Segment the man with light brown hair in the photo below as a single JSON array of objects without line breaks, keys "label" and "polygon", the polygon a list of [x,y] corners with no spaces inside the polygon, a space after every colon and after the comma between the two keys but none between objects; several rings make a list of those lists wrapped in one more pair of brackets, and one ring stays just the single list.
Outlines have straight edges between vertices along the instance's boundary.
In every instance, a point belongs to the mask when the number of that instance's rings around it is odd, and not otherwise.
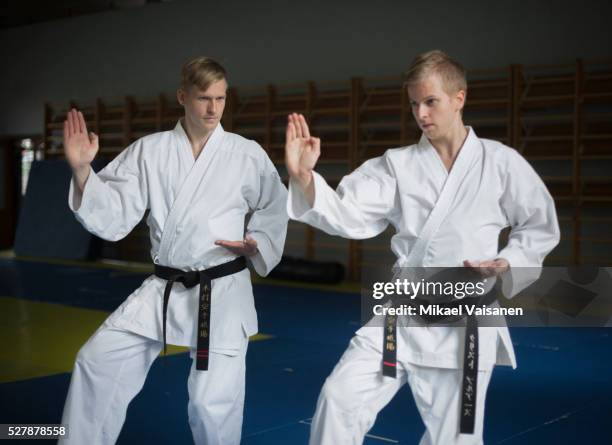
[{"label": "man with light brown hair", "polygon": [[113,312],[80,350],[76,359],[62,421],[69,426],[69,435],[61,443],[84,444],[112,444],[117,440],[130,402],[141,389],[151,365],[166,343],[189,347],[193,361],[187,384],[189,396],[188,415],[195,444],[236,445],[240,444],[245,388],[245,362],[248,340],[258,329],[248,263],[263,277],[280,261],[286,234],[286,191],[272,162],[258,143],[224,131],[220,123],[225,104],[227,85],[225,68],[211,58],[199,57],[184,64],[177,99],[186,113],[173,130],[153,134],[135,141],[97,174],[90,166],[98,150],[98,136],[88,132],[82,113],[71,109],[64,124],[64,146],[66,158],[73,172],[68,204],[87,231],[113,242],[125,237],[149,210],[147,222],[150,229],[151,251],[155,272]]},{"label": "man with light brown hair", "polygon": [[[553,200],[538,175],[516,151],[498,142],[478,138],[473,129],[463,124],[462,111],[466,100],[467,86],[464,68],[441,51],[432,51],[416,57],[406,75],[405,86],[415,120],[423,133],[418,144],[387,150],[384,155],[367,161],[352,173],[344,177],[335,192],[314,169],[320,154],[320,140],[312,136],[303,115],[289,115],[286,137],[286,165],[291,178],[287,208],[290,218],[310,224],[330,234],[353,239],[365,239],[381,234],[390,223],[396,232],[391,241],[392,252],[398,257],[393,270],[410,275],[417,268],[457,268],[462,274],[471,273],[487,284],[487,290],[502,288],[505,296],[513,296],[534,278],[519,272],[525,267],[538,272],[545,257],[559,241],[559,229]],[[407,381],[410,386],[426,429],[420,445],[482,444],[485,397],[493,365],[517,366],[507,325],[479,326],[479,319],[471,316],[454,324],[429,325],[430,320],[409,314],[374,318],[358,331],[322,388],[312,422],[310,445],[360,444],[381,410]],[[507,246],[498,250],[499,232],[509,225],[511,229]],[[423,307],[434,304],[426,299],[418,303]]]}]

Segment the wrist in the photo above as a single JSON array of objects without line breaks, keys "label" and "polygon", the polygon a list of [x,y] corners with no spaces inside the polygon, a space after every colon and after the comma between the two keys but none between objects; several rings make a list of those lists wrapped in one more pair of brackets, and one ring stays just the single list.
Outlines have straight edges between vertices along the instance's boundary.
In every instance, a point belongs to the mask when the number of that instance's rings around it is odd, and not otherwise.
[{"label": "wrist", "polygon": [[310,184],[313,180],[313,177],[312,170],[308,170],[304,169],[305,170],[300,170],[295,178],[295,179],[299,185],[303,190],[307,189]]},{"label": "wrist", "polygon": [[510,269],[510,264],[508,260],[506,258],[502,257],[499,257],[495,258],[495,261],[499,262],[501,266],[506,268],[506,270]]},{"label": "wrist", "polygon": [[88,163],[86,164],[75,166],[71,166],[72,171],[75,176],[81,176],[88,173],[90,168],[90,164]]},{"label": "wrist", "polygon": [[90,165],[89,164],[77,168],[73,168],[73,175],[80,190],[83,191],[86,182],[89,176],[90,172]]}]

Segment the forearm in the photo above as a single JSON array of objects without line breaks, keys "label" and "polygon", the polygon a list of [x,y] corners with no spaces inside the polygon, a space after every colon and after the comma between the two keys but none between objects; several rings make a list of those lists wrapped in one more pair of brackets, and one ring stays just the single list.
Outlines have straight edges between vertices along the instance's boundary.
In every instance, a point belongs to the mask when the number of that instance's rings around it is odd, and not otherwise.
[{"label": "forearm", "polygon": [[308,170],[297,175],[291,176],[298,188],[311,208],[314,206],[315,193],[314,180],[312,170]]},{"label": "forearm", "polygon": [[85,186],[91,170],[90,164],[85,165],[85,166],[77,168],[72,168],[73,176],[79,193],[82,194],[84,190]]},{"label": "forearm", "polygon": [[103,239],[114,241],[122,238],[129,233],[142,217],[148,206],[147,178],[136,170],[129,167],[124,155],[120,155],[97,174],[88,164],[86,169],[73,169],[73,176],[70,183],[69,198],[69,206],[77,218],[88,231]]},{"label": "forearm", "polygon": [[248,224],[247,229],[247,237],[254,239],[257,243],[258,252],[250,258],[255,269],[259,275],[265,276],[277,265],[281,258],[286,237],[288,217],[286,211],[287,191],[273,165],[269,162],[267,174],[261,177],[259,198]]},{"label": "forearm", "polygon": [[[308,202],[306,196],[293,178],[290,184],[287,208],[290,218],[310,225],[332,235],[353,239],[364,239],[373,237],[382,232],[388,225],[385,217],[393,203],[393,195],[381,189],[369,181],[365,181],[361,184],[352,184],[351,178],[345,178],[338,187],[338,191],[334,191],[319,174],[313,173],[313,179],[310,185],[312,189],[312,201]],[[358,201],[357,195],[362,196],[362,201]],[[361,176],[354,171],[353,175]]]}]

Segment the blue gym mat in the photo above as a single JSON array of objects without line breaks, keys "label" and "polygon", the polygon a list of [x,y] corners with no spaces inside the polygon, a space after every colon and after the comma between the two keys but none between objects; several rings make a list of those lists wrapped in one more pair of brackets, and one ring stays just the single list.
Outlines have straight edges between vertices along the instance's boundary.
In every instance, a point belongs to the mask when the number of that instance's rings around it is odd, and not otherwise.
[{"label": "blue gym mat", "polygon": [[[608,329],[512,328],[511,332],[519,365],[517,370],[499,366],[494,370],[486,401],[485,443],[514,445],[571,444],[612,444],[612,338]],[[247,358],[247,386],[242,443],[246,445],[307,444],[309,427],[320,388],[346,347],[360,320],[359,294],[263,284],[254,287],[261,332],[272,337],[250,343]],[[1,314],[4,353],[0,359],[3,368],[12,370],[12,374],[0,383],[0,423],[59,423],[70,377],[69,372],[62,371],[61,364],[74,358],[76,351],[62,351],[62,344],[48,345],[49,361],[61,354],[69,356],[48,367],[56,370],[46,375],[41,363],[38,369],[26,369],[20,374],[20,351],[35,312],[39,325],[63,312],[83,310],[93,321],[116,308],[147,274],[116,269],[8,259],[0,259],[0,301],[5,309]],[[192,443],[187,417],[187,393],[186,382],[190,361],[187,353],[179,353],[157,359],[142,390],[130,406],[118,444],[173,444]],[[417,444],[424,430],[409,389],[405,386],[380,414],[364,444]]]}]

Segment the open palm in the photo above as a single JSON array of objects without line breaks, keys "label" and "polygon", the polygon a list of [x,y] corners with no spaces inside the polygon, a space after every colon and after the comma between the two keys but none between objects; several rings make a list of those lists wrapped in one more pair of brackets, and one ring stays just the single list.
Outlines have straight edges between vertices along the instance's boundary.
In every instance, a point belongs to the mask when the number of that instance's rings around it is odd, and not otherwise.
[{"label": "open palm", "polygon": [[311,136],[305,119],[302,114],[289,114],[286,132],[285,154],[286,166],[289,174],[293,177],[298,178],[306,176],[310,177],[311,171],[313,170],[320,155],[320,139]]},{"label": "open palm", "polygon": [[82,113],[73,109],[68,112],[66,120],[64,122],[63,138],[64,146],[64,152],[67,160],[73,170],[77,171],[89,166],[95,157],[99,148],[98,137],[93,133],[88,133],[86,124]]}]

